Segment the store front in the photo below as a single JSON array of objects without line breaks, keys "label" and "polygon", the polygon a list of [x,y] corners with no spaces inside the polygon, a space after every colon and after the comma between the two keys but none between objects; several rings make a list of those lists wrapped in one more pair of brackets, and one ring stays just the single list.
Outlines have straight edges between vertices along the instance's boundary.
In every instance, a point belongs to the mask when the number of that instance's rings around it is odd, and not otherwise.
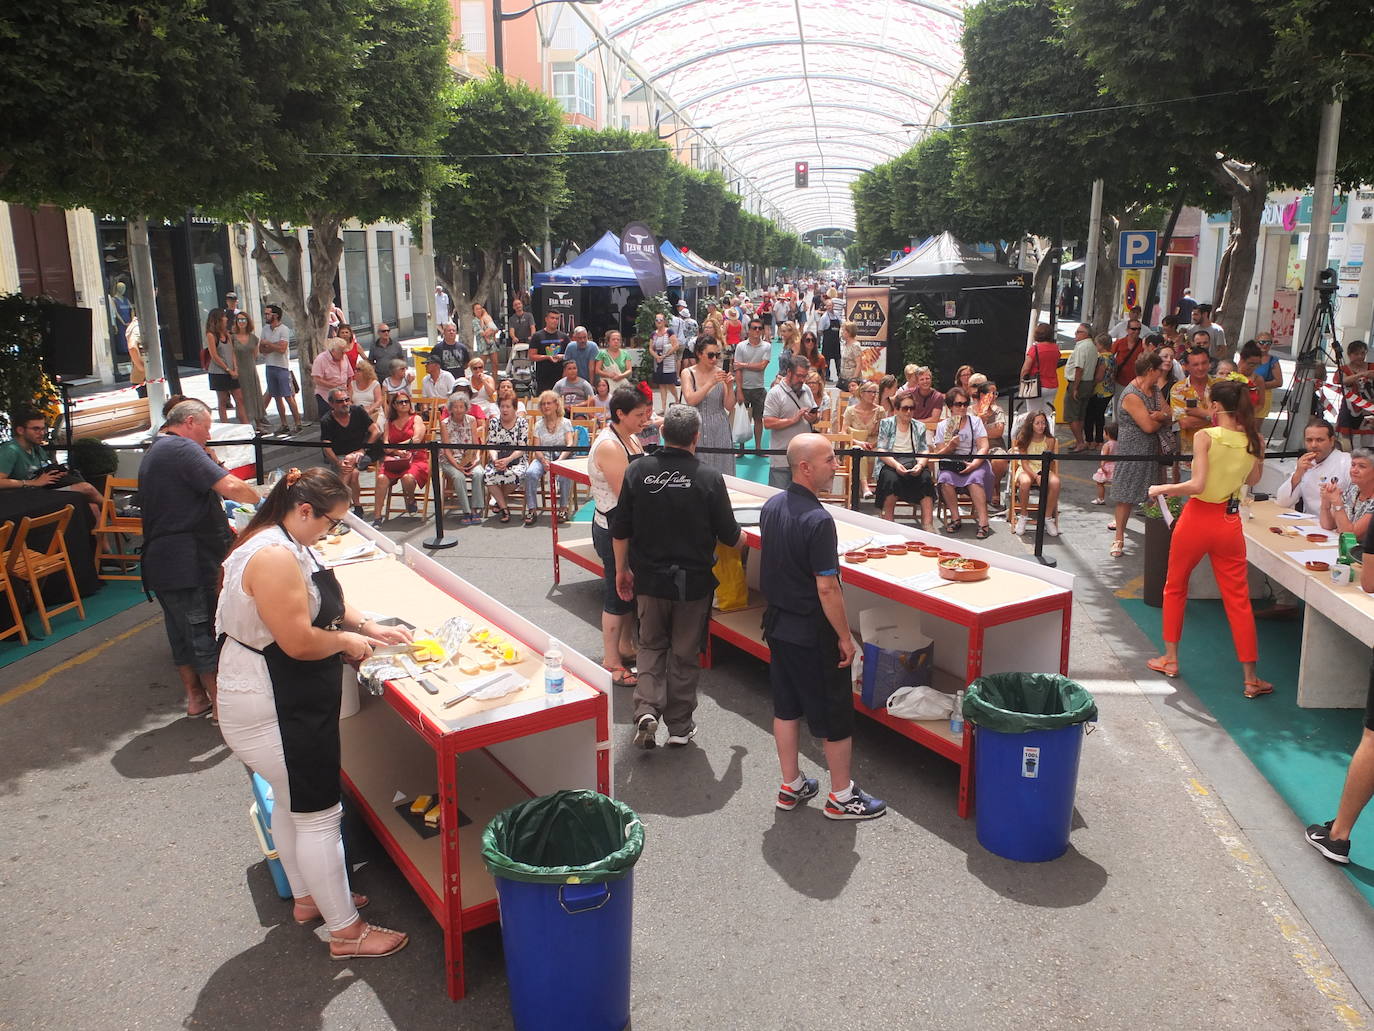
[{"label": "store front", "polygon": [[[188,221],[149,223],[149,239],[154,275],[159,327],[165,356],[186,369],[200,369],[199,357],[206,318],[233,287],[228,227],[212,219],[192,215]],[[129,259],[125,218],[111,215],[97,216],[101,271],[106,300],[111,356],[120,379],[127,378],[129,361],[125,333],[137,294]]]}]

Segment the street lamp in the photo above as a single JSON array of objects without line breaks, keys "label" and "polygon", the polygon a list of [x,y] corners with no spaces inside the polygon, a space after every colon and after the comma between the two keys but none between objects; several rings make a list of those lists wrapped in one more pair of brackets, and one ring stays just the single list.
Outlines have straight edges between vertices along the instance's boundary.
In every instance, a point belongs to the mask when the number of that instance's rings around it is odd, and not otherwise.
[{"label": "street lamp", "polygon": [[516,19],[538,8],[552,4],[569,3],[598,4],[602,0],[540,0],[517,12],[503,13],[501,9],[502,0],[492,0],[493,39],[495,66],[498,71],[504,73],[503,32],[503,21]]}]

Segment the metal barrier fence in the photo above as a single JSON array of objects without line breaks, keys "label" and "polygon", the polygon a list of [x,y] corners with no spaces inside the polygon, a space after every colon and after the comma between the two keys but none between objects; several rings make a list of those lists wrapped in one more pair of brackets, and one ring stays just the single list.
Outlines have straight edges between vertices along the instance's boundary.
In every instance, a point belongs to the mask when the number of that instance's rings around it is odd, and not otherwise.
[{"label": "metal barrier fence", "polygon": [[[862,501],[863,480],[860,474],[862,460],[889,457],[971,461],[976,459],[1039,462],[1041,481],[1045,483],[1054,462],[1101,462],[1103,457],[1098,453],[1043,452],[1039,454],[913,454],[855,448],[837,448],[835,453],[848,463],[850,492],[849,507],[857,509]],[[217,440],[212,443],[219,446],[251,446],[254,451],[255,480],[265,484],[265,449],[269,447],[317,449],[322,451],[329,446],[323,442],[256,436],[247,440]],[[393,450],[428,451],[432,475],[439,475],[440,450],[471,450],[485,445],[444,444],[441,440],[421,443],[375,444]],[[445,535],[441,485],[434,507],[434,536],[422,542],[426,548],[437,550],[455,546],[459,540]],[[1044,554],[1046,490],[1041,489],[1036,504],[1037,523],[1033,555],[1044,565],[1054,567],[1057,561]],[[1112,453],[1111,462],[1149,462],[1164,467],[1187,461],[1189,455],[1127,455]],[[732,449],[707,447],[695,449],[700,454],[729,454],[739,457],[768,457],[786,455],[785,449]],[[550,447],[535,445],[502,445],[502,449],[514,452],[548,452]],[[1299,457],[1303,451],[1274,451],[1264,454],[1265,460]],[[109,445],[115,450],[146,450],[147,444]],[[576,455],[587,455],[591,449],[589,445],[561,449]]]}]

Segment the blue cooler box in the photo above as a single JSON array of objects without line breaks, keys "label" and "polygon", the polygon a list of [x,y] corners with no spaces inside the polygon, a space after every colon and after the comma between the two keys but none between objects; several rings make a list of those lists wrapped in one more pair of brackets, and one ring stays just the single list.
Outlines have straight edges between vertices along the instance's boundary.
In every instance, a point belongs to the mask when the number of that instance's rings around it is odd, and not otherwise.
[{"label": "blue cooler box", "polygon": [[291,899],[293,895],[289,881],[274,846],[271,831],[271,820],[274,802],[271,786],[255,772],[250,775],[254,801],[249,810],[250,819],[277,891],[282,899]]}]

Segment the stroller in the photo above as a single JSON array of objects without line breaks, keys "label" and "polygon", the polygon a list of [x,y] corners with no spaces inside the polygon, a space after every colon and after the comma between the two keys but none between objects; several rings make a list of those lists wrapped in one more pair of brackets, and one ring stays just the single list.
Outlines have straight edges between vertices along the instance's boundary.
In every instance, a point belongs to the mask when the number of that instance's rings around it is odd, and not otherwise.
[{"label": "stroller", "polygon": [[531,359],[524,357],[513,357],[510,362],[508,368],[508,373],[514,385],[517,395],[523,397],[529,397],[535,394],[535,383],[534,364]]}]

